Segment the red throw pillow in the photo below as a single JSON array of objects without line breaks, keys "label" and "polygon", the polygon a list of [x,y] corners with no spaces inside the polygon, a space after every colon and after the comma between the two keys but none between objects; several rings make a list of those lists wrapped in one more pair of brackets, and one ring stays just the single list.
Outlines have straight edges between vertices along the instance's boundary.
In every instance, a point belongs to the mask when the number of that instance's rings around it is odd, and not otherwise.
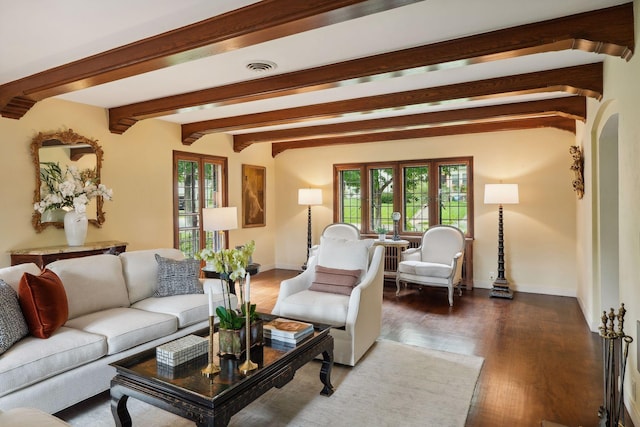
[{"label": "red throw pillow", "polygon": [[63,285],[59,277],[52,270],[45,269],[41,274],[37,276],[25,272],[20,280],[18,294],[20,305],[24,316],[26,320],[31,334],[39,338],[48,338],[61,326],[68,320],[68,303],[66,293]]},{"label": "red throw pillow", "polygon": [[315,277],[309,289],[315,291],[333,293],[347,295],[351,295],[353,289],[357,284],[360,278],[361,270],[350,270],[324,267],[316,264],[315,273]]}]

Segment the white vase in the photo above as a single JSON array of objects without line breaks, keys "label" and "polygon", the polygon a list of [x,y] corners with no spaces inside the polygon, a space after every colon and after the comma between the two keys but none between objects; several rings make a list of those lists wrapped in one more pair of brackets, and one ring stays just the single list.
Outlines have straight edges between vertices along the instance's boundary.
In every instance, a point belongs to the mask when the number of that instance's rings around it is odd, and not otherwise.
[{"label": "white vase", "polygon": [[88,225],[88,221],[86,213],[79,213],[73,210],[66,213],[64,217],[64,228],[68,246],[82,246],[84,243],[86,238]]},{"label": "white vase", "polygon": [[379,233],[379,240],[381,241],[385,241],[386,237],[386,234],[381,233],[380,235]]}]

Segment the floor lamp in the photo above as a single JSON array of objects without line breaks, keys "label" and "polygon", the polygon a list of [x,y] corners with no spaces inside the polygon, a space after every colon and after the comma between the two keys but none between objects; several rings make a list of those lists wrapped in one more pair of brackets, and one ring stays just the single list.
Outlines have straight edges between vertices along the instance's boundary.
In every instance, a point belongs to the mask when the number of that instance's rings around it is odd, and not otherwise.
[{"label": "floor lamp", "polygon": [[308,205],[308,220],[307,241],[307,245],[306,258],[304,263],[301,268],[302,270],[306,270],[308,260],[312,243],[311,213],[311,205],[322,205],[322,194],[321,189],[304,188],[306,189],[298,189],[298,205]]},{"label": "floor lamp", "polygon": [[491,297],[505,298],[512,299],[513,295],[509,287],[508,282],[505,277],[504,258],[504,243],[503,220],[503,204],[519,204],[518,184],[486,184],[485,189],[484,204],[499,204],[498,246],[498,274],[493,284],[493,287],[490,293]]},{"label": "floor lamp", "polygon": [[237,207],[219,207],[217,208],[203,208],[203,227],[205,231],[210,231],[214,233],[213,237],[214,251],[218,252],[226,247],[225,242],[225,231],[228,230],[237,229],[238,225],[237,214]]}]

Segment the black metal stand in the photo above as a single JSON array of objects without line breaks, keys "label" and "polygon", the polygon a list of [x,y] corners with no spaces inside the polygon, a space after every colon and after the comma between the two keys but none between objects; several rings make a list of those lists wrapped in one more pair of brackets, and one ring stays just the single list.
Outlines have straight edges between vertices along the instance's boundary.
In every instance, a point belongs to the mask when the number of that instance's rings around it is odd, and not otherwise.
[{"label": "black metal stand", "polygon": [[499,206],[499,220],[498,243],[498,274],[496,279],[493,284],[493,287],[490,293],[490,297],[513,299],[513,295],[509,287],[508,282],[505,277],[504,258],[504,244],[503,221],[503,207],[501,203]]},{"label": "black metal stand", "polygon": [[304,263],[301,267],[302,271],[306,270],[307,266],[308,258],[309,258],[312,239],[311,218],[311,205],[308,205],[308,226],[307,241],[307,245],[306,258]]}]

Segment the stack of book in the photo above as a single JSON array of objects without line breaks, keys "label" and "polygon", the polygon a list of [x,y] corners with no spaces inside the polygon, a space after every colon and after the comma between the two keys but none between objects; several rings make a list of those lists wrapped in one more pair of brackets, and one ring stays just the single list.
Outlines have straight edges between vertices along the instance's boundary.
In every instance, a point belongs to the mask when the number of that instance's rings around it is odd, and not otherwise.
[{"label": "stack of book", "polygon": [[306,338],[313,334],[314,329],[312,324],[304,322],[281,318],[276,318],[264,324],[263,330],[265,339],[270,346],[276,348],[280,347],[286,349],[294,347]]}]

